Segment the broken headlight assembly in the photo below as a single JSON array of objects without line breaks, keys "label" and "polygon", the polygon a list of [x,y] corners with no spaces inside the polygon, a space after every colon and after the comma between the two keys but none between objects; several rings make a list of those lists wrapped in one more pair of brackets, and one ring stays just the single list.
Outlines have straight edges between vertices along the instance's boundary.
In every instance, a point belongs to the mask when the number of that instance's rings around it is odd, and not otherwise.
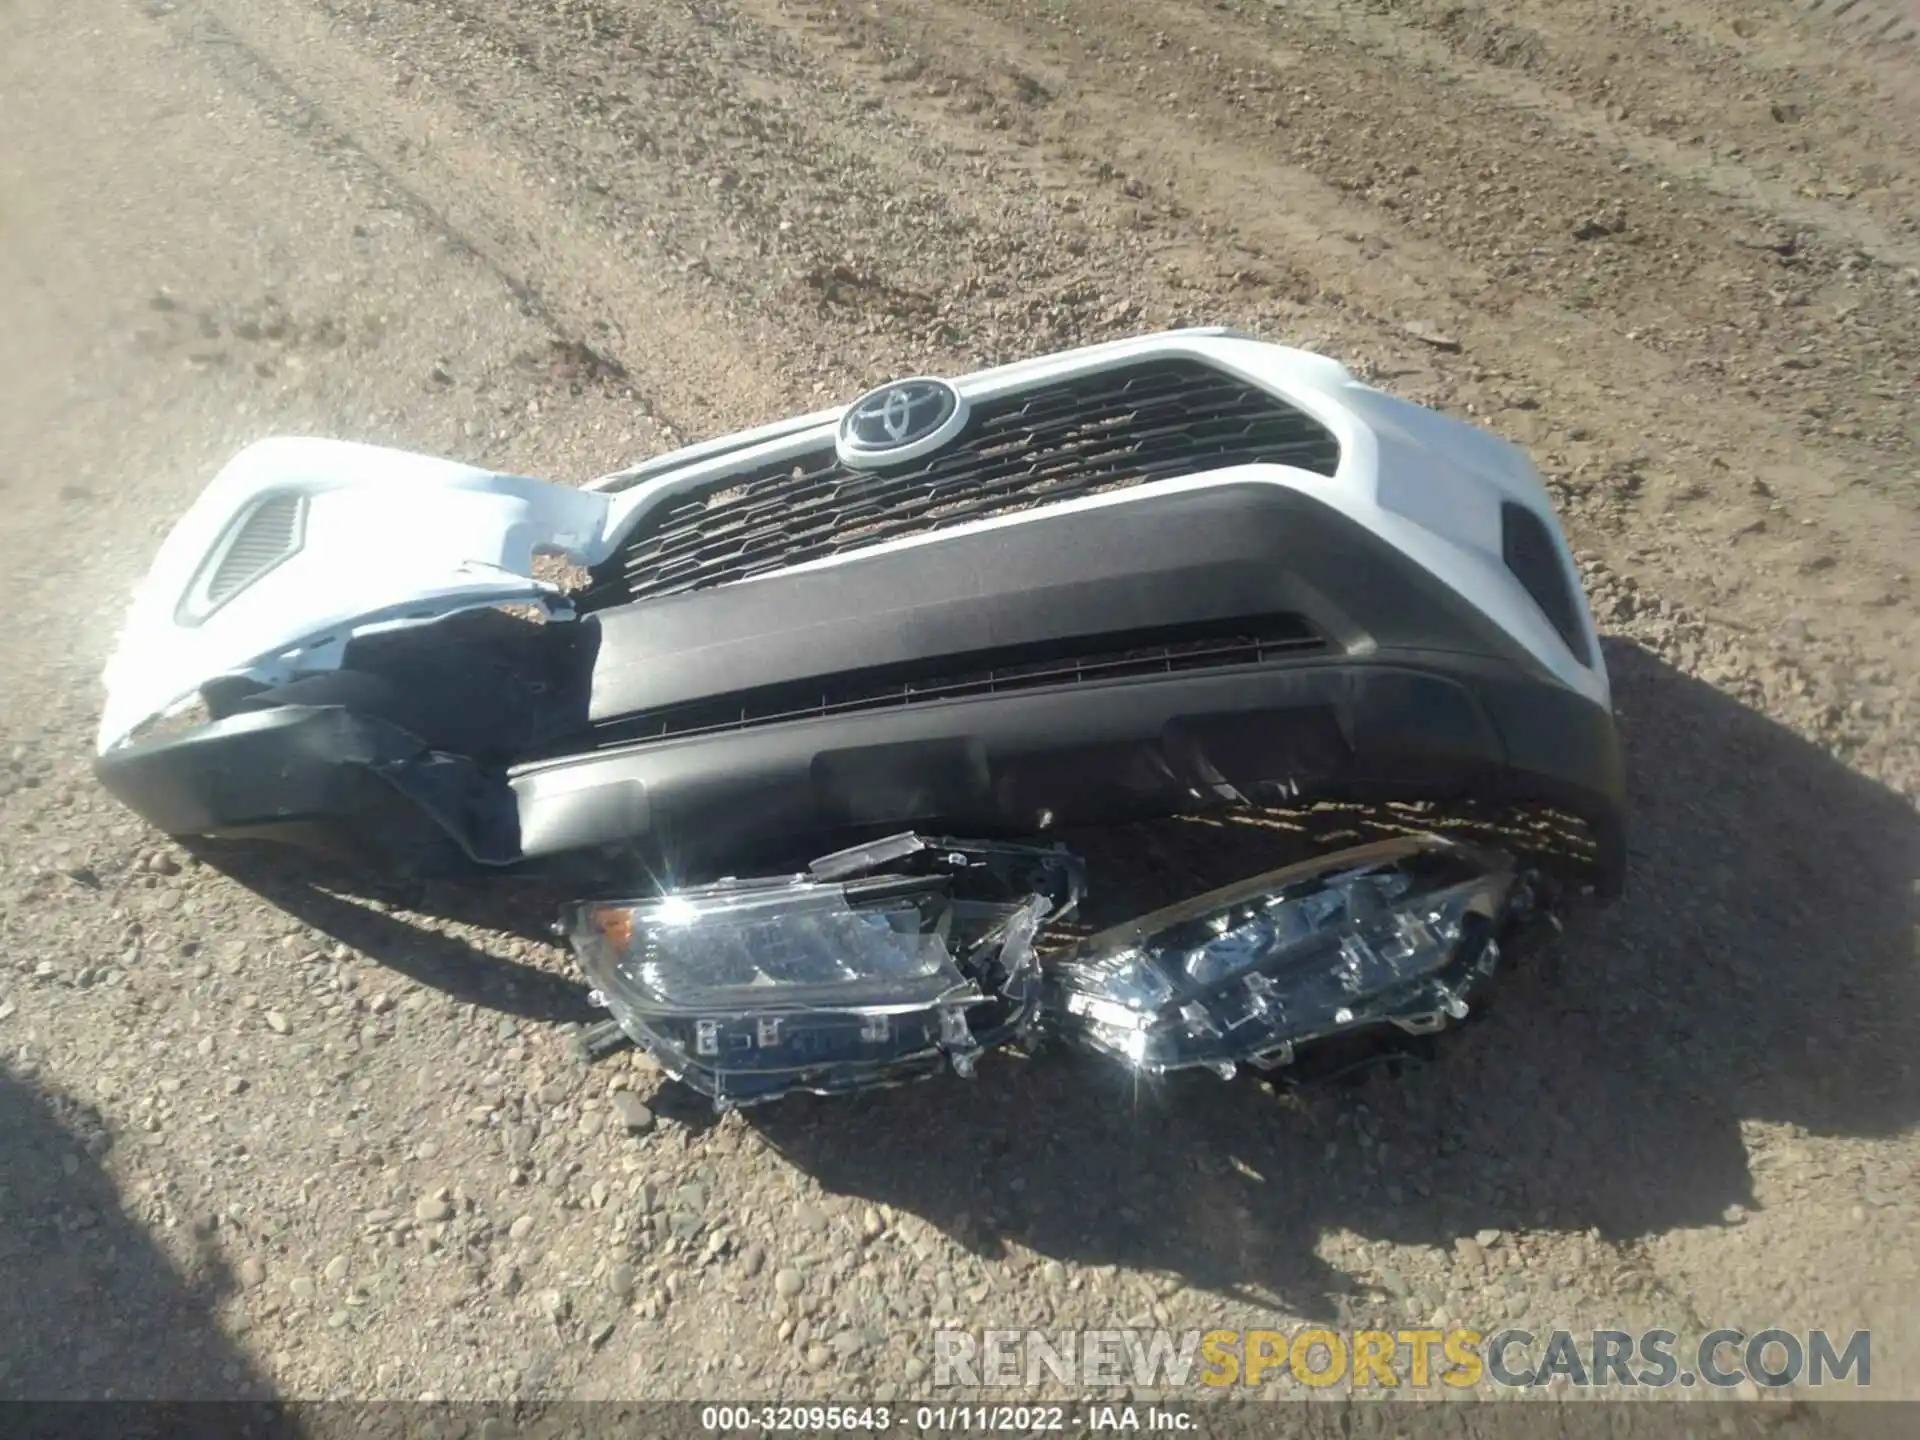
[{"label": "broken headlight assembly", "polygon": [[1502,939],[1543,907],[1538,878],[1499,852],[1427,835],[1352,848],[1256,876],[1093,935],[1041,958],[1041,930],[1074,914],[1085,888],[1082,862],[1065,850],[933,840],[905,834],[815,860],[806,872],[774,879],[732,880],[646,899],[587,902],[570,907],[561,923],[612,1022],[602,1028],[644,1048],[670,1073],[726,1109],[801,1089],[829,1095],[901,1082],[948,1068],[968,1076],[981,1053],[1009,1043],[1056,1036],[1152,1076],[1199,1067],[1230,1078],[1242,1063],[1270,1071],[1294,1064],[1297,1048],[1361,1032],[1428,1034],[1467,1017],[1469,997],[1499,968]]},{"label": "broken headlight assembly", "polygon": [[586,902],[569,907],[560,922],[596,992],[623,1032],[673,1075],[725,1108],[800,1090],[829,1094],[899,1082],[950,1067],[964,1076],[982,1052],[1029,1032],[1036,1020],[1041,990],[1034,941],[1043,922],[1072,913],[1081,893],[1077,861],[1063,851],[927,840],[906,834],[815,860],[806,873],[771,880],[731,880],[648,899]]},{"label": "broken headlight assembly", "polygon": [[1269,1069],[1292,1063],[1296,1045],[1384,1024],[1423,1034],[1467,1016],[1467,996],[1498,967],[1501,935],[1518,910],[1531,905],[1531,888],[1503,855],[1424,836],[1346,850],[1219,889],[1093,936],[1049,969],[1046,1007],[1052,1029],[1149,1075],[1202,1066],[1230,1077],[1241,1062]]}]

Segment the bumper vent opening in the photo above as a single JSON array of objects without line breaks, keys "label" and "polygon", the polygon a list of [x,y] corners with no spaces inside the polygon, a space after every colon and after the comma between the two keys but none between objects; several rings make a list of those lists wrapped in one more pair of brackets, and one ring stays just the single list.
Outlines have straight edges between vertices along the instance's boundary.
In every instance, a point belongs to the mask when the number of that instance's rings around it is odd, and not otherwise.
[{"label": "bumper vent opening", "polygon": [[1541,609],[1567,647],[1583,665],[1591,667],[1595,660],[1580,621],[1580,604],[1570,575],[1544,521],[1533,510],[1509,500],[1502,504],[1502,545],[1504,562]]},{"label": "bumper vent opening", "polygon": [[1340,461],[1339,443],[1327,427],[1277,396],[1202,361],[1162,358],[1084,374],[974,405],[967,429],[934,455],[886,470],[864,471],[843,467],[831,445],[717,478],[658,505],[612,558],[596,569],[577,602],[586,611],[718,585],[863,547],[1144,483],[1249,463],[1285,464],[1331,477]]},{"label": "bumper vent opening", "polygon": [[297,552],[303,543],[306,503],[304,495],[274,494],[260,499],[238,524],[231,528],[210,563],[203,567],[180,607],[179,618],[187,623],[198,623]]},{"label": "bumper vent opening", "polygon": [[594,727],[592,743],[600,749],[912,704],[1248,665],[1324,652],[1327,643],[1298,615],[1271,615],[1066,639],[919,661],[906,665],[755,689],[619,717]]}]

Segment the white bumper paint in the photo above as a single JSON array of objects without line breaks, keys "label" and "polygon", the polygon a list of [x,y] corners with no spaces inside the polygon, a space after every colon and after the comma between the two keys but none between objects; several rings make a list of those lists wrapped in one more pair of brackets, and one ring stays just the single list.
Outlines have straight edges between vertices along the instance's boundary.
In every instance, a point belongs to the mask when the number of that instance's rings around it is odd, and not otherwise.
[{"label": "white bumper paint", "polygon": [[[558,589],[532,577],[534,555],[552,551],[588,567],[604,560],[643,513],[660,499],[739,467],[831,444],[839,410],[807,415],[689,448],[578,487],[497,473],[425,455],[329,440],[280,438],[254,444],[229,462],[171,533],[136,595],[105,677],[108,696],[98,738],[102,752],[122,743],[145,722],[182,706],[209,680],[232,674],[270,683],[337,666],[347,638],[377,627],[430,620],[465,609],[530,601],[567,614]],[[1501,560],[1500,502],[1515,499],[1552,520],[1550,500],[1526,456],[1494,435],[1364,386],[1334,360],[1220,331],[1170,332],[1022,362],[954,380],[968,401],[1161,354],[1207,360],[1275,391],[1328,426],[1342,445],[1338,474],[1332,478],[1282,466],[1239,467],[1085,498],[875,547],[900,548],[1184,488],[1257,479],[1302,491],[1357,520],[1483,610],[1573,689],[1606,706],[1611,701],[1604,665],[1581,665]],[[263,495],[289,492],[309,496],[303,547],[197,625],[178,618],[181,600],[231,524]],[[1590,616],[1582,615],[1589,642],[1598,654]]]},{"label": "white bumper paint", "polygon": [[[141,725],[192,698],[200,685],[219,676],[242,675],[274,684],[302,671],[334,668],[345,640],[354,632],[497,604],[549,602],[558,589],[531,577],[533,557],[542,548],[585,555],[600,545],[610,497],[391,449],[319,439],[275,438],[248,447],[227,464],[166,539],[149,573],[138,588],[104,677],[108,696],[97,740],[104,753]],[[177,615],[181,600],[230,525],[261,496],[292,492],[308,497],[303,543],[298,551],[196,625]]]}]

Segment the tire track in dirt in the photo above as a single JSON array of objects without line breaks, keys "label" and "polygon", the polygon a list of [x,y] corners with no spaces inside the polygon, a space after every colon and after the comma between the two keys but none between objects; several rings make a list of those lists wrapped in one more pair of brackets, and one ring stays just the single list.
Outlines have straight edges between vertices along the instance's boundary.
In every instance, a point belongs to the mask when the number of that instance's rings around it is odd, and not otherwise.
[{"label": "tire track in dirt", "polygon": [[[516,268],[563,292],[574,327],[602,326],[608,352],[653,394],[674,386],[681,432],[754,422],[911,368],[999,358],[1164,323],[1224,319],[1338,349],[1418,400],[1462,409],[1531,445],[1585,550],[1620,575],[1654,577],[1652,590],[1749,631],[1822,678],[1805,688],[1831,713],[1889,700],[1883,665],[1901,651],[1897,624],[1846,624],[1848,613],[1879,620],[1898,593],[1914,517],[1860,492],[1859,458],[1837,445],[1812,449],[1769,391],[1804,372],[1733,371],[1746,402],[1729,410],[1709,326],[1678,347],[1620,278],[1602,305],[1515,279],[1516,258],[1449,229],[1444,191],[1418,224],[1325,155],[1324,130],[1283,164],[1246,101],[1281,104],[1328,63],[1315,30],[1293,48],[1256,25],[1258,69],[1201,94],[1194,77],[1219,81],[1220,54],[1195,45],[1174,73],[1186,118],[1115,87],[1110,57],[1026,32],[957,7],[903,7],[882,23],[832,7],[801,13],[758,0],[744,11],[633,12],[601,6],[499,9],[478,0],[423,0],[377,12],[344,44],[345,11],[293,5],[271,29],[304,78],[439,201],[464,206]],[[1111,27],[1098,44],[1158,55],[1152,18]],[[661,335],[703,335],[696,366],[659,341]],[[1457,358],[1416,337],[1437,326],[1467,351]],[[1190,39],[1230,40],[1240,33],[1214,15]],[[633,270],[674,277],[642,300]],[[1644,284],[1649,272],[1616,254],[1600,258]],[[1670,286],[1671,307],[1694,300],[1699,280]],[[1565,258],[1584,241],[1527,247]],[[1744,575],[1719,563],[1730,546],[1742,555]]]},{"label": "tire track in dirt", "polygon": [[[788,29],[819,65],[858,92],[889,75],[915,73],[914,84],[888,83],[888,104],[925,127],[964,123],[973,142],[1015,147],[1056,170],[1059,184],[1113,156],[1169,207],[1165,244],[1192,257],[1200,275],[1225,269],[1224,251],[1266,237],[1280,264],[1307,269],[1317,317],[1341,354],[1376,343],[1382,330],[1368,315],[1422,319],[1464,342],[1466,358],[1438,357],[1434,383],[1395,386],[1419,400],[1460,406],[1529,445],[1548,472],[1583,549],[1809,661],[1847,688],[1862,670],[1881,675],[1907,642],[1884,605],[1899,592],[1914,520],[1909,510],[1864,495],[1826,447],[1809,447],[1757,389],[1727,405],[1722,358],[1704,343],[1679,356],[1637,330],[1648,321],[1631,293],[1626,313],[1570,309],[1545,293],[1491,274],[1440,236],[1411,232],[1396,216],[1274,157],[1256,106],[1283,90],[1339,93],[1299,52],[1242,40],[1237,73],[1209,70],[1214,97],[1190,80],[1176,95],[1140,80],[1128,21],[1113,19],[1082,49],[1078,14],[1056,6],[1039,34],[949,5],[891,6],[883,19],[845,5],[788,6],[768,0],[747,7],[761,23]],[[1830,646],[1809,646],[1797,626],[1778,630],[1786,610],[1813,605],[1857,617]],[[1750,587],[1720,561],[1731,547],[1764,579]],[[942,90],[957,90],[977,102],[961,109]],[[1247,56],[1263,57],[1257,74],[1244,69]],[[1301,156],[1318,171],[1311,141]]]},{"label": "tire track in dirt", "polygon": [[[453,62],[451,41],[417,23],[431,14],[493,57],[513,57],[486,103],[511,89],[515,104],[492,113],[492,129],[646,231],[647,238],[724,290],[729,303],[777,318],[785,331],[831,337],[850,384],[885,377],[937,357],[940,364],[985,363],[1030,354],[1036,323],[1062,344],[1103,335],[1086,323],[1088,255],[1120,248],[1144,261],[1148,242],[1138,229],[1073,221],[1081,202],[1029,174],[1027,157],[988,139],[954,145],[950,133],[875,136],[877,96],[828,90],[789,48],[721,20],[731,13],[691,6],[682,25],[673,13],[591,4],[566,10],[427,3],[384,13],[374,29]],[[615,112],[608,144],[580,143],[565,106],[572,91],[596,112],[623,111],[644,92],[645,125]],[[1022,287],[1003,282],[1017,257]],[[515,84],[513,71],[547,82]]]},{"label": "tire track in dirt", "polygon": [[1842,38],[1862,44],[1891,47],[1920,40],[1920,11],[1910,0],[1846,0],[1796,0],[1798,8],[1823,18]]},{"label": "tire track in dirt", "polygon": [[[358,30],[361,51],[391,57],[411,79],[402,120],[367,111],[365,125],[408,124],[444,148],[457,116],[485,133],[437,183],[457,192],[460,173],[500,168],[490,146],[580,205],[570,233],[592,237],[591,266],[570,268],[578,314],[623,315],[620,284],[603,284],[609,248],[698,281],[713,324],[757,326],[767,370],[817,375],[810,401],[962,354],[983,361],[1170,322],[1226,319],[1339,350],[1417,399],[1465,410],[1533,446],[1585,550],[1622,575],[1656,576],[1652,590],[1754,632],[1817,678],[1796,686],[1820,714],[1889,700],[1873,626],[1806,626],[1810,590],[1831,614],[1893,593],[1898,555],[1878,571],[1849,544],[1863,505],[1837,517],[1820,496],[1843,493],[1847,471],[1801,445],[1764,407],[1733,414],[1688,364],[1617,332],[1635,320],[1582,312],[1522,288],[1313,173],[1279,165],[1241,125],[1195,126],[1114,94],[1013,32],[973,33],[996,22],[941,9],[937,45],[899,47],[895,32],[830,9],[811,30],[775,6],[749,8],[764,31],[725,13],[519,8],[426,2],[390,8]],[[1468,346],[1457,358],[1413,336],[1437,324]],[[368,62],[339,57],[356,79],[342,88],[366,106]],[[495,225],[525,228],[524,214],[504,195]],[[1910,517],[1890,509],[1876,533],[1894,539]],[[745,424],[778,411],[738,404],[727,416]],[[728,391],[700,386],[692,405],[723,405]],[[580,108],[608,118],[607,131],[568,118]],[[647,361],[620,351],[630,370],[657,383]],[[1718,563],[1736,545],[1746,574]],[[467,83],[436,89],[433,76],[456,74]],[[347,23],[325,9],[307,27]]]},{"label": "tire track in dirt", "polygon": [[[1379,59],[1291,12],[1266,7],[1231,15],[1176,6],[1136,7],[1117,23],[1076,2],[1062,8],[1076,23],[1032,34],[1034,42],[1104,64],[1147,61],[1163,106],[1206,116],[1208,133],[1253,137],[1262,128],[1294,164],[1390,213],[1401,228],[1493,271],[1508,287],[1577,308],[1685,362],[1720,364],[1775,416],[1812,398],[1823,413],[1793,426],[1849,460],[1867,483],[1912,490],[1904,470],[1884,463],[1909,445],[1908,429],[1920,415],[1904,386],[1920,343],[1920,314],[1906,276],[1802,237],[1784,241],[1772,216],[1728,216],[1720,203],[1631,170],[1588,143],[1560,143],[1533,117],[1466,92],[1465,87]],[[1259,116],[1236,92],[1236,74],[1292,81],[1267,97]],[[1861,311],[1854,326],[1835,326],[1825,308],[1839,300],[1836,284],[1851,292]],[[1018,28],[1021,14],[997,0],[962,7]],[[1283,47],[1281,65],[1259,63],[1269,37]],[[1809,364],[1778,365],[1783,356],[1817,353]],[[1842,379],[1807,378],[1816,367]]]},{"label": "tire track in dirt", "polygon": [[[1893,107],[1869,114],[1861,137],[1863,106],[1847,106],[1811,77],[1756,75],[1739,50],[1696,43],[1620,4],[1598,19],[1547,1],[1492,10],[1443,0],[1311,0],[1283,7],[1392,62],[1443,75],[1510,109],[1543,118],[1558,131],[1773,219],[1802,227],[1894,267],[1920,267],[1920,180],[1898,157],[1920,152],[1920,104],[1910,117]],[[1279,0],[1236,0],[1243,12],[1280,7]],[[1853,204],[1827,204],[1829,194]]]},{"label": "tire track in dirt", "polygon": [[573,207],[545,192],[529,170],[468,124],[416,93],[403,104],[380,105],[370,97],[394,94],[394,79],[341,40],[323,15],[284,12],[270,24],[262,13],[189,3],[170,21],[181,44],[201,48],[215,68],[265,109],[289,118],[316,147],[355,167],[455,250],[476,255],[526,313],[553,330],[559,369],[634,395],[641,418],[654,422],[660,449],[713,425],[750,424],[793,408],[796,392],[770,378],[800,370],[795,356],[784,365],[765,364],[772,341],[740,317],[716,317],[655,274],[649,285],[638,266],[584,226]]},{"label": "tire track in dirt", "polygon": [[[568,296],[568,320],[607,332],[608,354],[651,391],[676,386],[680,432],[753,422],[970,347],[981,360],[1176,320],[1232,320],[1294,332],[1319,310],[1327,343],[1381,353],[1375,373],[1413,372],[1412,398],[1462,408],[1533,445],[1585,549],[1625,575],[1658,573],[1655,590],[1768,636],[1787,606],[1872,607],[1897,591],[1911,515],[1847,493],[1853,457],[1811,452],[1749,371],[1749,408],[1732,411],[1704,384],[1723,361],[1647,337],[1626,292],[1585,310],[1512,282],[1478,246],[1460,250],[1443,224],[1424,233],[1308,150],[1304,167],[1276,163],[1239,115],[1246,92],[1226,86],[1225,121],[1204,127],[1100,86],[1066,46],[1028,43],[998,20],[943,7],[914,12],[944,43],[901,47],[898,31],[829,8],[795,36],[794,13],[765,3],[748,8],[767,31],[652,13],[623,21],[621,10],[516,11],[425,1],[371,22],[359,45],[340,45],[341,11],[295,7],[275,34],[328,104],[451,205],[466,205],[491,246]],[[1861,625],[1834,650],[1797,623],[1769,637],[1832,678],[1828,709],[1856,702],[1848,671],[1874,673],[1892,655]],[[1321,60],[1311,39],[1304,47],[1264,46],[1267,84],[1312,78]],[[630,108],[651,118],[643,131],[569,123],[567,112]],[[657,343],[660,334],[736,337],[701,346],[703,374]],[[926,178],[942,153],[962,156],[980,182],[938,187]],[[852,204],[899,215],[877,229],[835,226]],[[1436,324],[1468,348],[1459,360],[1410,337]],[[481,58],[499,81],[435,89],[434,74],[472,74]],[[674,275],[673,289],[638,299],[634,268]],[[405,103],[371,102],[392,87],[373,54],[399,65]],[[1730,575],[1717,559],[1734,545],[1760,583]],[[1151,19],[1104,36],[1111,44],[1153,35]],[[1220,313],[1222,289],[1251,301]]]}]

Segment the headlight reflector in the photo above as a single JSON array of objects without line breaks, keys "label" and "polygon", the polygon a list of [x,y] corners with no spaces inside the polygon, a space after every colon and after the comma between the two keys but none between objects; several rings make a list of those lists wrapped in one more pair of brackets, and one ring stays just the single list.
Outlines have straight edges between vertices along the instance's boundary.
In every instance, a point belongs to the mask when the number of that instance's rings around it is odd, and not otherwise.
[{"label": "headlight reflector", "polygon": [[1294,1044],[1364,1025],[1387,1022],[1418,1032],[1466,1015],[1465,995],[1498,959],[1495,935],[1516,890],[1516,875],[1506,858],[1429,836],[1359,847],[1243,881],[1095,935],[1048,969],[1049,1007],[1060,1030],[1151,1075],[1201,1065],[1229,1075],[1238,1063],[1277,1064],[1290,1060]]},{"label": "headlight reflector", "polygon": [[1033,941],[1044,918],[1071,910],[1079,896],[1078,866],[1063,852],[921,840],[907,835],[817,860],[805,875],[714,884],[647,899],[583,902],[567,908],[561,924],[597,994],[623,1029],[676,1076],[724,1106],[753,1103],[797,1088],[832,1093],[912,1078],[949,1063],[964,1075],[980,1052],[1025,1030],[1037,1012],[1040,991]]}]

